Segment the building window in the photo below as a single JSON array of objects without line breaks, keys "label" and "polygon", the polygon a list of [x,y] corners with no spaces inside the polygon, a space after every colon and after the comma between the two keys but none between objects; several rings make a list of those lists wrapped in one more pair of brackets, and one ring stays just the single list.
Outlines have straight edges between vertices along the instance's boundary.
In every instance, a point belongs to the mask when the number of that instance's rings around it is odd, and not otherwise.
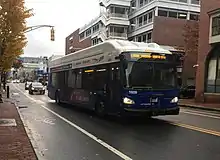
[{"label": "building window", "polygon": [[139,6],[142,7],[144,3],[143,0],[140,0],[139,2]]},{"label": "building window", "polygon": [[206,92],[211,93],[220,93],[220,54],[219,56],[220,51],[220,47],[218,45],[217,47],[212,50],[214,51],[211,51],[212,56],[209,59],[207,65],[207,73],[206,88]]},{"label": "building window", "polygon": [[84,33],[83,31],[80,35],[80,39],[83,39],[85,34]]},{"label": "building window", "polygon": [[99,29],[99,24],[96,24],[96,25],[92,27],[93,33],[97,32]]},{"label": "building window", "polygon": [[187,12],[184,12],[179,10],[175,10],[163,9],[159,9],[158,12],[158,16],[168,17],[182,19],[187,19]]},{"label": "building window", "polygon": [[134,38],[135,37],[129,37],[128,40],[131,41],[135,41]]},{"label": "building window", "polygon": [[146,15],[148,14],[144,15],[144,25],[147,24],[148,16]]},{"label": "building window", "polygon": [[177,12],[171,11],[169,11],[169,17],[173,18],[177,18]]},{"label": "building window", "polygon": [[92,45],[95,45],[99,43],[99,39],[97,38],[96,38],[92,40]]},{"label": "building window", "polygon": [[213,17],[212,20],[212,36],[220,35],[220,16],[215,16],[217,17]]},{"label": "building window", "polygon": [[89,30],[86,30],[86,37],[90,36],[91,34],[91,29],[87,29]]},{"label": "building window", "polygon": [[147,41],[148,43],[152,42],[152,32],[149,32],[147,35]]},{"label": "building window", "polygon": [[147,42],[146,34],[144,34],[143,37],[143,42]]},{"label": "building window", "polygon": [[200,0],[191,0],[191,4],[195,4],[199,5],[200,4]]},{"label": "building window", "polygon": [[153,12],[149,12],[151,13],[148,13],[148,23],[152,22],[153,20]]},{"label": "building window", "polygon": [[194,13],[190,13],[190,20],[193,20],[198,21],[199,19],[199,14]]},{"label": "building window", "polygon": [[139,27],[142,26],[142,16],[138,18],[138,21]]},{"label": "building window", "polygon": [[182,12],[178,12],[178,19],[187,19],[187,13]]},{"label": "building window", "polygon": [[187,3],[187,0],[179,0],[179,2],[186,3]]},{"label": "building window", "polygon": [[172,1],[184,3],[187,3],[187,0],[170,0]]},{"label": "building window", "polygon": [[144,42],[147,43],[145,42],[149,43],[152,42],[152,31],[148,32],[146,32],[137,36],[136,39],[137,42]]},{"label": "building window", "polygon": [[160,16],[167,17],[168,15],[168,11],[163,10],[159,10],[158,12],[158,16]]},{"label": "building window", "polygon": [[134,1],[131,1],[131,7],[136,7],[136,0],[132,0]]},{"label": "building window", "polygon": [[69,38],[70,42],[73,38],[73,36],[72,36]]}]

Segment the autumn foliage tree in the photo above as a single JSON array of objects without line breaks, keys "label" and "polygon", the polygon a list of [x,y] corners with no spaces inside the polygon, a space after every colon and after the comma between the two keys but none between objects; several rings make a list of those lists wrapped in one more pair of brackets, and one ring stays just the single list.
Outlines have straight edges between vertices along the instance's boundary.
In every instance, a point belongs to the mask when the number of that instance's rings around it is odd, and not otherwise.
[{"label": "autumn foliage tree", "polygon": [[14,61],[17,57],[23,53],[23,49],[25,46],[27,42],[26,38],[25,33],[24,33],[27,28],[26,23],[26,19],[32,16],[32,10],[25,7],[25,1],[23,0],[0,0],[0,47],[1,51],[0,60],[0,89],[1,87],[1,75],[5,75],[3,76],[4,81],[6,80],[6,76],[5,72],[10,69]]},{"label": "autumn foliage tree", "polygon": [[22,67],[23,67],[22,62],[21,60],[17,59],[13,61],[12,66],[13,68],[18,69]]},{"label": "autumn foliage tree", "polygon": [[3,53],[0,57],[0,70],[1,72],[10,69],[14,61],[17,57],[23,53],[23,49],[27,43],[26,37],[24,32],[27,28],[26,23],[26,19],[32,16],[32,10],[25,7],[24,0],[1,0],[0,3],[0,44],[3,51]]}]

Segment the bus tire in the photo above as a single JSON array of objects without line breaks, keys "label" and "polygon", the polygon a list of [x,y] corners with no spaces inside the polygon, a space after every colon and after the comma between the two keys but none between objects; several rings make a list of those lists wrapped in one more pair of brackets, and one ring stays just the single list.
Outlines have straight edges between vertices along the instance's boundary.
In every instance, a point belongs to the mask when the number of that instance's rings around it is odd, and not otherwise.
[{"label": "bus tire", "polygon": [[103,117],[105,116],[105,106],[103,101],[97,101],[95,107],[95,111],[98,116]]},{"label": "bus tire", "polygon": [[59,93],[60,92],[56,92],[55,97],[55,101],[57,104],[61,104]]}]

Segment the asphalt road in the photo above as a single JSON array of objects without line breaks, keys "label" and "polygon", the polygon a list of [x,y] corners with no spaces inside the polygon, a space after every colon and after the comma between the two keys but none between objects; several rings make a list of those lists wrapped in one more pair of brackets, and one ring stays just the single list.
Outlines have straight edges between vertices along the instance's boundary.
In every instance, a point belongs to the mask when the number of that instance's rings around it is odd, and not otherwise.
[{"label": "asphalt road", "polygon": [[11,96],[17,103],[20,112],[24,120],[25,125],[34,147],[40,160],[116,160],[124,159],[129,160],[197,160],[220,160],[220,113],[188,109],[181,109],[180,115],[176,116],[164,116],[143,120],[130,119],[125,122],[121,122],[112,117],[105,119],[98,118],[93,113],[71,106],[60,106],[56,104],[47,97],[47,94],[43,95],[30,95],[24,89],[24,84],[10,84]]}]

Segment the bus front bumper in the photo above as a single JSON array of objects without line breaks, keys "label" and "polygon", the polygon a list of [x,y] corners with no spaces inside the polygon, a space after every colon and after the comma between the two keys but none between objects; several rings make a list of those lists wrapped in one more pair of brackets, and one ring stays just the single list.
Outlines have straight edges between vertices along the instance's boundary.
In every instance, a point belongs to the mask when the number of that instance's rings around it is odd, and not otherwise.
[{"label": "bus front bumper", "polygon": [[122,113],[123,115],[134,116],[139,116],[143,115],[144,117],[144,115],[151,116],[168,115],[179,115],[180,108],[177,106],[178,107],[168,108],[156,108],[142,109],[138,109],[130,108],[125,106],[123,109]]}]

